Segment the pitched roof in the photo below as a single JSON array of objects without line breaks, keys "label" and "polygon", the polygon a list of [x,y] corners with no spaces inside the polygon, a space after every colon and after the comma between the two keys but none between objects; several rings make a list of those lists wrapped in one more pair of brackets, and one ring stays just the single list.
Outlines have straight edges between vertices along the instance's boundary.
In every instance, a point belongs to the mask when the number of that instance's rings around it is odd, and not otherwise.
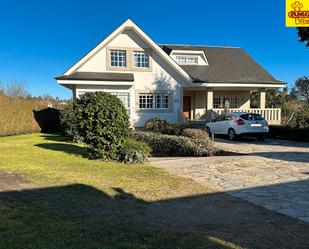
[{"label": "pitched roof", "polygon": [[198,46],[180,45],[167,45],[163,44],[159,46],[169,55],[171,54],[172,50],[203,51],[207,58],[209,65],[205,66],[191,65],[179,65],[193,78],[194,82],[230,83],[261,83],[282,84],[282,81],[277,80],[262,67],[250,56],[241,48],[227,47]]},{"label": "pitched roof", "polygon": [[86,62],[96,53],[105,46],[113,39],[118,35],[121,33],[126,30],[131,30],[135,32],[138,36],[148,44],[150,48],[154,49],[159,55],[161,57],[171,66],[175,69],[184,80],[182,83],[186,84],[188,82],[186,81],[191,81],[191,78],[186,71],[181,68],[178,64],[163,51],[162,50],[157,43],[156,43],[141,29],[130,19],[127,19],[127,20],[102,41],[82,58],[65,72],[64,75],[69,75],[76,71],[82,64]]},{"label": "pitched roof", "polygon": [[88,72],[76,72],[69,75],[65,75],[54,78],[57,80],[82,80],[101,81],[134,81],[134,74],[132,73],[106,73]]}]

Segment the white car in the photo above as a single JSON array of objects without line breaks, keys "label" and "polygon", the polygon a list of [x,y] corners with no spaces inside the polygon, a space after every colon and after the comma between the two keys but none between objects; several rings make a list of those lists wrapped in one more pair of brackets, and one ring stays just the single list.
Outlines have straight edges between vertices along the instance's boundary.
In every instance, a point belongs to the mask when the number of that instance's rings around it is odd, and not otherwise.
[{"label": "white car", "polygon": [[262,116],[258,114],[252,113],[238,112],[240,113],[228,113],[220,115],[211,121],[212,122],[207,123],[205,128],[209,135],[213,134],[217,134],[228,135],[229,140],[235,140],[239,136],[253,136],[259,139],[264,139],[267,134],[268,134],[269,130],[268,124],[266,120]]}]

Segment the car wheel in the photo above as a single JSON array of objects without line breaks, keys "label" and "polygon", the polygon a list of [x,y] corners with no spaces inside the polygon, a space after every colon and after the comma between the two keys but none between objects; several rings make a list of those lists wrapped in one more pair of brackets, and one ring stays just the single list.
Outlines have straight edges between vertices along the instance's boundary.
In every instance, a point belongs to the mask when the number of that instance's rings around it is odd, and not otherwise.
[{"label": "car wheel", "polygon": [[211,136],[211,132],[209,127],[206,127],[206,132],[207,132],[209,136]]},{"label": "car wheel", "polygon": [[229,140],[233,140],[232,141],[236,139],[236,134],[235,130],[231,128],[231,129],[228,130],[228,136]]}]

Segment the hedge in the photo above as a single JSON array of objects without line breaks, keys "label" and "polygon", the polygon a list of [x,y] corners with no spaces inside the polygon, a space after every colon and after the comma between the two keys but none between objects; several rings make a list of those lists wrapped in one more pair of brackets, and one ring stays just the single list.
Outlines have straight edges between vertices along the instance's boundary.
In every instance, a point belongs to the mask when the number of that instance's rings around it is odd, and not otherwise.
[{"label": "hedge", "polygon": [[309,142],[309,128],[296,128],[285,126],[269,126],[269,137],[272,138],[284,139],[300,141],[304,141]]},{"label": "hedge", "polygon": [[144,142],[149,145],[152,150],[152,154],[159,156],[211,156],[215,154],[217,150],[212,142],[208,139],[195,139],[187,137],[182,136],[168,135],[149,132],[134,131],[130,134],[135,140],[139,141]]},{"label": "hedge", "polygon": [[5,136],[38,132],[52,132],[60,130],[59,111],[53,108],[47,108],[47,104],[42,102],[38,100],[17,98],[8,96],[0,92],[0,136]]}]

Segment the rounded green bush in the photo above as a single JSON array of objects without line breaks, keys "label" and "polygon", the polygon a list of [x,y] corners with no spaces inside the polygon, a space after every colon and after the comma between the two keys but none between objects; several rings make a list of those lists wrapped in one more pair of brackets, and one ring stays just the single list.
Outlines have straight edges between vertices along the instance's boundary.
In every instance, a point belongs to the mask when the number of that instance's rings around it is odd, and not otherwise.
[{"label": "rounded green bush", "polygon": [[149,131],[160,133],[164,133],[164,131],[168,128],[168,124],[164,119],[156,118],[152,118],[152,119],[147,120],[144,126],[144,130]]},{"label": "rounded green bush", "polygon": [[108,93],[100,92],[92,92],[90,93],[85,93],[81,98],[76,100],[76,103],[73,107],[76,118],[78,135],[82,137],[82,140],[85,144],[91,158],[95,159],[99,158],[106,159],[117,159],[117,154],[128,136],[129,126],[129,120],[127,111],[118,97],[115,96]]}]

